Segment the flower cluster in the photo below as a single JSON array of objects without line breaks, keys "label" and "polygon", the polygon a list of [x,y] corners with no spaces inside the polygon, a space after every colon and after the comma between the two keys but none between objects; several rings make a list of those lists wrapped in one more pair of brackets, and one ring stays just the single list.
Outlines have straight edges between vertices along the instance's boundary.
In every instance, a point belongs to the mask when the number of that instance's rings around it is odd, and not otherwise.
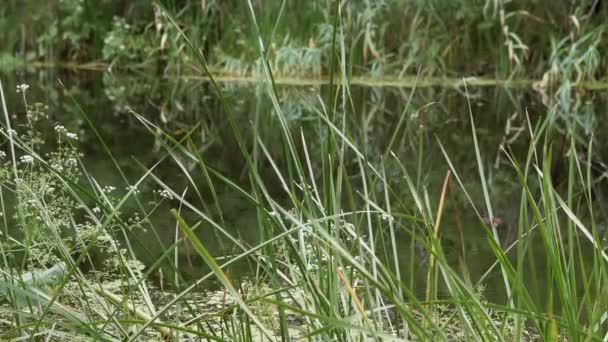
[{"label": "flower cluster", "polygon": [[140,191],[136,186],[132,185],[125,187],[125,190],[129,192],[133,192],[135,194],[139,194],[140,192]]},{"label": "flower cluster", "polygon": [[27,84],[21,84],[17,86],[17,93],[24,93],[29,89],[29,85]]},{"label": "flower cluster", "polygon": [[107,194],[109,194],[116,190],[116,187],[110,185],[108,186],[104,186],[102,189],[103,192]]},{"label": "flower cluster", "polygon": [[72,140],[78,140],[78,135],[75,133],[70,132],[62,125],[56,125],[54,128],[55,132],[57,132],[59,136],[64,136],[69,139]]},{"label": "flower cluster", "polygon": [[[12,217],[11,223],[19,232],[19,237],[31,244],[23,262],[29,267],[43,267],[60,262],[65,252],[83,251],[85,247],[91,243],[104,252],[104,261],[114,262],[106,273],[115,272],[116,266],[127,267],[139,279],[144,266],[137,259],[133,251],[121,248],[121,243],[114,234],[126,224],[128,229],[142,229],[146,215],[135,214],[125,220],[125,215],[115,207],[121,199],[117,194],[116,187],[111,185],[103,186],[98,201],[104,203],[87,204],[88,197],[77,198],[70,184],[86,184],[80,180],[83,171],[80,166],[82,155],[76,142],[80,137],[59,123],[48,127],[48,121],[43,123],[41,119],[48,119],[46,112],[47,106],[38,102],[31,105],[26,104],[27,116],[16,126],[19,130],[19,148],[14,172],[12,172],[12,162],[5,161],[7,154],[6,149],[0,151],[0,160],[5,167],[0,167],[0,186],[12,190],[15,199],[9,204],[17,206],[11,209],[19,214]],[[5,141],[18,136],[17,131],[10,129],[0,130]],[[44,141],[46,128],[52,128],[51,134],[57,144],[48,144]],[[106,210],[110,211],[113,215],[111,222],[99,223]],[[167,190],[157,192],[162,198],[172,198],[171,193]],[[135,186],[128,186],[126,190],[137,194],[140,190]],[[28,85],[19,85],[18,92],[25,93],[28,89]],[[85,209],[91,205],[84,215],[75,211]]]},{"label": "flower cluster", "polygon": [[170,191],[164,189],[162,190],[155,190],[154,193],[162,198],[169,200],[172,200],[173,198],[173,196]]},{"label": "flower cluster", "polygon": [[34,158],[30,155],[24,155],[20,157],[20,161],[23,163],[29,164],[33,164],[34,160]]}]

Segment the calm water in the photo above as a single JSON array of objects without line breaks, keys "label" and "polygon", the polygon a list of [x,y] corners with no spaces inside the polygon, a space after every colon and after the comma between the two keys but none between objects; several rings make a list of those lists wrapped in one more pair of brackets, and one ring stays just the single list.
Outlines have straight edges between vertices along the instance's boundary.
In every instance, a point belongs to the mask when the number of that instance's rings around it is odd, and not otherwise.
[{"label": "calm water", "polygon": [[[132,184],[145,172],[135,160],[149,167],[162,156],[153,136],[126,108],[132,108],[176,137],[181,137],[198,122],[201,126],[193,136],[202,149],[203,158],[213,167],[246,189],[248,183],[243,160],[217,100],[206,83],[181,80],[141,80],[139,75],[118,78],[113,75],[97,72],[59,73],[51,69],[37,72],[1,74],[10,112],[20,121],[24,111],[20,95],[13,91],[18,83],[31,84],[28,102],[41,102],[49,105],[49,125],[44,129],[51,133],[53,122],[61,123],[70,130],[80,132],[80,142],[87,171],[102,185],[115,185],[120,191],[127,185],[79,113],[73,97],[95,124]],[[423,168],[418,177],[421,189],[427,189],[431,203],[436,203],[447,168],[446,162],[439,149],[438,140],[444,145],[479,208],[484,208],[472,139],[466,98],[463,92],[441,88],[426,88],[415,91],[406,119],[405,138],[398,141],[396,154],[414,175],[418,152],[415,147],[420,132],[424,143],[422,154]],[[520,188],[514,172],[499,152],[500,143],[513,139],[509,146],[520,160],[524,159],[529,140],[524,132],[516,139],[516,128],[524,124],[523,115],[527,110],[534,121],[546,115],[547,109],[540,101],[540,96],[531,91],[485,88],[470,90],[471,104],[477,127],[493,203],[503,224],[503,238],[509,238],[509,227],[517,221]],[[410,95],[410,89],[352,87],[353,101],[347,124],[355,139],[368,155],[379,155],[386,145]],[[495,259],[489,250],[486,235],[464,195],[454,186],[448,201],[442,232],[443,245],[455,266],[465,263],[474,282]],[[247,140],[251,138],[252,123],[260,112],[261,135],[279,165],[283,161],[277,123],[272,114],[272,106],[262,87],[251,85],[225,84],[224,90]],[[293,88],[283,87],[279,89],[283,108],[295,133],[302,128],[314,151],[314,132],[318,94],[325,97],[326,89],[306,87]],[[217,188],[227,231],[252,246],[258,241],[256,209],[238,195],[219,184]],[[175,203],[167,203],[152,216],[157,230],[132,232],[132,242],[142,261],[149,264],[162,254],[162,246],[170,245],[175,237],[175,224],[168,212]],[[168,160],[159,165],[155,174],[174,189],[186,191],[186,197],[199,207],[207,208],[209,216],[220,221],[200,170],[192,170],[196,182],[201,185],[202,203],[175,163]],[[199,238],[218,256],[237,252],[236,248],[206,225],[199,227]],[[183,256],[181,269],[186,280],[195,278],[208,271],[194,255],[190,259]],[[269,164],[266,172],[261,172],[271,192],[281,199],[281,190]],[[487,280],[488,297],[502,300],[503,291],[492,291],[502,282],[497,272]],[[393,187],[403,190],[405,200],[409,201],[407,188],[397,169],[388,171]],[[400,237],[403,247],[400,257],[405,264],[409,264],[409,240],[405,235]],[[143,201],[158,187],[152,180],[140,188]],[[596,111],[605,113],[605,103],[600,94],[594,104]],[[243,263],[230,270],[235,274],[247,274],[248,265]],[[184,215],[193,222],[199,221],[194,214],[185,210]],[[413,256],[423,261],[427,258],[422,252]],[[135,208],[135,203],[128,203],[125,213]],[[421,273],[412,275],[417,279],[424,279]]]}]

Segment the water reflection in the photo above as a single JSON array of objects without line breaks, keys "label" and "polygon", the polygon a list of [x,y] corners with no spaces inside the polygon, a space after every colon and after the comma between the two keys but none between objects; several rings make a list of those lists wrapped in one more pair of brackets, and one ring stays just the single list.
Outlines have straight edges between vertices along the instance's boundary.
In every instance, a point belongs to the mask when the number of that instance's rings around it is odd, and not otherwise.
[{"label": "water reflection", "polygon": [[[29,100],[49,104],[49,119],[80,133],[84,164],[91,176],[103,185],[125,186],[132,184],[163,156],[164,161],[155,168],[156,177],[196,206],[245,246],[252,246],[260,242],[257,207],[241,194],[219,182],[212,188],[198,166],[178,153],[167,156],[160,131],[149,131],[131,111],[138,113],[176,139],[184,138],[191,131],[192,146],[210,168],[223,175],[247,191],[250,187],[247,166],[221,104],[205,82],[183,79],[159,79],[151,81],[138,74],[124,76],[95,72],[59,73],[53,69],[40,72],[1,76],[8,98],[9,111],[16,123],[23,119],[21,98],[13,91],[19,83],[31,84]],[[535,125],[548,110],[533,91],[496,88],[469,89],[469,93],[445,88],[420,88],[411,97],[411,89],[352,86],[350,100],[338,105],[338,114],[351,134],[350,138],[375,165],[385,161],[387,177],[398,201],[394,209],[408,215],[416,215],[413,198],[402,177],[399,164],[386,158],[389,144],[397,159],[412,173],[417,190],[428,195],[429,203],[437,203],[441,185],[448,167],[439,145],[443,145],[473,201],[484,208],[469,116],[469,99],[476,126],[495,216],[485,220],[496,223],[501,240],[511,242],[516,238],[521,190],[517,175],[500,149],[508,149],[519,160],[525,159],[530,141],[526,114]],[[441,234],[443,247],[455,267],[464,270],[474,283],[496,260],[488,246],[488,233],[457,184],[452,184]],[[238,129],[249,152],[254,153],[256,134],[263,142],[276,168],[287,173],[289,161],[280,134],[280,124],[274,107],[263,86],[224,84],[223,92],[238,121]],[[327,127],[319,117],[323,110],[320,100],[328,93],[325,87],[295,87],[279,86],[280,106],[301,153],[303,135],[311,156],[323,155],[318,142],[327,139]],[[177,228],[169,211],[178,202],[166,202],[150,216],[156,230],[138,230],[129,233],[139,258],[150,266],[175,241]],[[401,250],[398,256],[403,265],[419,265],[418,269],[403,269],[406,281],[414,283],[414,288],[422,289],[427,256],[404,230],[398,233]],[[238,254],[239,248],[208,223],[202,223],[197,229],[198,238],[217,256]],[[258,170],[269,192],[279,203],[287,199],[270,159],[259,151]],[[209,271],[185,244],[179,257],[180,270],[186,279],[194,279]],[[127,177],[126,183],[80,113],[80,108],[88,115],[109,147],[118,165]],[[499,273],[495,272],[488,278],[486,295],[497,300],[504,300]],[[355,156],[347,153],[347,174],[355,186],[361,186]],[[139,189],[142,203],[146,203],[159,188],[157,182],[148,179]],[[201,221],[200,215],[183,206],[182,215],[193,222]],[[250,270],[246,261],[231,269],[231,273],[246,275]],[[354,210],[359,199],[343,202],[345,211]],[[567,152],[558,146],[555,158],[559,164]],[[137,203],[130,201],[123,212],[137,211]],[[322,161],[311,160],[314,169],[322,170]],[[544,259],[536,258],[537,273],[543,268]],[[383,193],[382,184],[375,184],[377,193]],[[380,251],[381,257],[391,258],[388,252]],[[599,145],[599,156],[606,151]],[[532,238],[526,243],[539,243]],[[408,226],[413,231],[421,227]]]}]

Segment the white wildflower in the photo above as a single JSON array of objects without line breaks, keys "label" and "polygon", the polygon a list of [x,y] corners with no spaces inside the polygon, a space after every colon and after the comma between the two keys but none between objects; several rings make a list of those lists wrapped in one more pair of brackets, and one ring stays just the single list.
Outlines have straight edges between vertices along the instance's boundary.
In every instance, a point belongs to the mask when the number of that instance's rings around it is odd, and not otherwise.
[{"label": "white wildflower", "polygon": [[30,155],[24,155],[20,157],[20,160],[21,162],[30,164],[34,162],[34,158]]},{"label": "white wildflower", "polygon": [[7,131],[9,136],[16,136],[14,137],[18,136],[18,134],[14,129],[10,129]]},{"label": "white wildflower", "polygon": [[308,225],[304,225],[301,229],[301,231],[304,237],[307,237],[313,234],[313,231],[312,226]]},{"label": "white wildflower", "polygon": [[92,208],[92,212],[98,214],[102,211],[101,210],[100,208],[96,206],[97,207]]},{"label": "white wildflower", "polygon": [[103,187],[102,191],[105,193],[110,193],[117,189],[113,186],[106,186],[104,187]]},{"label": "white wildflower", "polygon": [[6,157],[6,153],[4,151],[0,151],[0,159],[4,159]]},{"label": "white wildflower", "polygon": [[139,189],[135,186],[131,185],[132,186],[127,186],[126,189],[127,191],[131,191],[136,194],[139,194],[140,193]]},{"label": "white wildflower", "polygon": [[67,133],[67,129],[64,126],[60,125],[56,125],[54,128],[55,131],[59,134],[65,134]]},{"label": "white wildflower", "polygon": [[24,92],[28,90],[29,89],[29,85],[27,84],[21,84],[17,86],[17,93]]},{"label": "white wildflower", "polygon": [[64,169],[61,165],[57,163],[53,163],[52,165],[51,163],[51,168],[57,171],[58,172],[62,172]]},{"label": "white wildflower", "polygon": [[67,132],[66,135],[67,138],[73,140],[78,140],[78,138],[77,134],[71,132]]},{"label": "white wildflower", "polygon": [[73,167],[77,166],[78,162],[77,159],[73,158],[68,158],[66,164],[69,166]]},{"label": "white wildflower", "polygon": [[170,200],[174,199],[173,198],[172,194],[167,190],[158,190],[157,192],[160,197]]}]

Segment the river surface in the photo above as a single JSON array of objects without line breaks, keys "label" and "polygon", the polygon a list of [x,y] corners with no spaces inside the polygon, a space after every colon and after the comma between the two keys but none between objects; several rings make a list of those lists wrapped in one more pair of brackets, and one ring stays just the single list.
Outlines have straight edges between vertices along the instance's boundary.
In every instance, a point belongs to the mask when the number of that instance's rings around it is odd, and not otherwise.
[{"label": "river surface", "polygon": [[[248,179],[244,162],[218,100],[207,82],[182,79],[141,79],[141,75],[122,76],[96,71],[62,71],[47,69],[38,71],[0,73],[10,112],[17,122],[23,119],[24,110],[21,95],[14,92],[18,84],[29,83],[28,101],[46,103],[49,107],[49,126],[41,129],[51,135],[53,123],[60,123],[79,134],[84,163],[88,173],[102,185],[113,185],[121,192],[127,184],[79,112],[79,105],[95,125],[131,185],[146,172],[139,163],[149,167],[166,154],[157,139],[129,110],[135,111],[177,138],[183,137],[187,131],[199,125],[193,137],[207,163],[247,190]],[[401,116],[405,115],[404,130],[395,143],[395,154],[409,170],[423,194],[426,190],[429,203],[437,203],[448,166],[439,146],[441,141],[478,208],[485,208],[472,136],[467,95],[464,89],[430,87],[413,90],[404,88],[352,86],[352,98],[346,118],[349,129],[365,155],[380,155],[386,147]],[[530,89],[508,89],[496,87],[481,87],[467,90],[475,123],[492,201],[503,240],[512,240],[518,217],[521,187],[516,174],[499,147],[502,143],[521,161],[525,160],[530,139],[525,127],[526,112],[534,123],[550,111],[540,94]],[[488,246],[487,234],[455,181],[450,189],[441,232],[443,247],[455,267],[466,270],[473,282],[496,260]],[[221,85],[228,103],[233,109],[246,140],[252,137],[252,123],[256,117],[264,123],[260,132],[270,153],[280,166],[283,152],[271,103],[263,86],[234,82]],[[309,136],[309,149],[314,150],[315,135],[311,132],[317,119],[319,97],[326,98],[327,86],[278,86],[281,106],[293,131]],[[223,214],[223,226],[234,236],[249,245],[255,245],[259,238],[256,209],[239,194],[219,184],[217,190]],[[178,202],[166,202],[152,215],[155,231],[143,230],[131,233],[133,247],[143,263],[150,265],[175,238],[176,226],[169,211]],[[169,158],[154,169],[157,177],[177,191],[185,191],[185,197],[195,202],[200,199],[176,163]],[[197,230],[199,237],[216,257],[237,253],[235,246],[208,227],[204,226]],[[193,255],[180,257],[181,271],[185,281],[192,281],[208,271],[203,262]],[[412,265],[411,258],[419,259],[418,265],[425,265],[427,256],[418,248],[410,249],[411,240],[403,233],[398,239],[403,251],[398,254],[404,265]],[[202,189],[202,203],[196,202],[215,220],[220,221],[200,171],[193,169],[191,173]],[[493,272],[486,281],[486,296],[493,300],[504,301],[500,272]],[[261,173],[271,193],[281,200],[282,192],[271,166],[268,162]],[[607,116],[605,94],[597,93],[589,101],[588,108],[597,116]],[[425,267],[416,270],[406,269],[402,272],[409,283],[423,284]],[[387,171],[392,186],[407,193],[407,184],[396,169]],[[139,195],[145,203],[159,186],[154,182],[144,182]],[[234,276],[249,274],[252,266],[244,262],[228,270]],[[591,131],[601,132],[606,120],[597,120],[588,124]],[[537,258],[537,276],[543,274],[542,258]],[[596,148],[598,155],[607,154],[601,142]],[[124,213],[134,210],[134,203],[128,203]],[[563,157],[566,153],[556,145],[556,153]],[[185,210],[183,215],[194,220],[193,215]],[[404,113],[410,96],[412,102]],[[416,169],[420,160],[422,168]]]}]

